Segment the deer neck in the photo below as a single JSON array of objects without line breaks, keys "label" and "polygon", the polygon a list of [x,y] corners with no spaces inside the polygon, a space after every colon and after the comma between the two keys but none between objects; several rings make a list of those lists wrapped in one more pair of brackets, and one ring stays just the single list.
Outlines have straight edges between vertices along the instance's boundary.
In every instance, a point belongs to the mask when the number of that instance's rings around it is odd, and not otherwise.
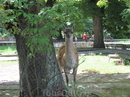
[{"label": "deer neck", "polygon": [[71,39],[66,39],[65,42],[65,46],[66,44],[65,49],[68,54],[69,54],[73,53],[74,49],[73,38]]}]

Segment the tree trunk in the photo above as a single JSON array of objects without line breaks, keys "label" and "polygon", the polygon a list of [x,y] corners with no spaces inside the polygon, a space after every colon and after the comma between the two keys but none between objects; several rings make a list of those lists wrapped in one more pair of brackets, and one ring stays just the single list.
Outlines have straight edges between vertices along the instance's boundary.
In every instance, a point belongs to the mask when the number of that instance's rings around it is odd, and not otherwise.
[{"label": "tree trunk", "polygon": [[[65,88],[65,86],[61,72],[59,68],[58,63],[56,57],[55,51],[52,40],[52,37],[50,37],[48,45],[49,44],[51,44],[52,48],[50,52],[45,52],[43,53],[39,51],[34,52],[32,57],[31,54],[30,48],[28,48],[26,44],[27,42],[27,37],[29,36],[22,36],[20,33],[19,35],[15,35],[16,39],[16,43],[19,57],[19,61],[20,79],[20,97],[50,97],[57,96],[62,93],[63,95],[63,92],[62,92]],[[41,7],[37,2],[37,6],[35,5],[31,6],[29,10],[25,10],[26,13],[36,14],[40,11]],[[22,32],[27,27],[28,21],[23,21],[25,20],[23,16],[22,15],[18,18],[19,22],[19,26]],[[46,35],[52,35],[45,31],[43,32],[43,36]],[[43,49],[48,46],[47,44],[43,44]],[[34,25],[32,28],[35,27]],[[57,89],[62,88],[59,90]],[[38,29],[38,26],[35,26],[37,27]],[[48,5],[49,7],[49,2]],[[50,1],[52,0],[48,0]],[[40,24],[39,26],[41,26]],[[29,33],[31,33],[30,31]]]},{"label": "tree trunk", "polygon": [[[34,55],[34,57],[29,57],[30,52],[31,53],[29,48],[27,47],[26,42],[26,38],[22,36],[18,35],[15,35],[16,39],[16,43],[18,52],[19,60],[20,80],[20,97],[51,97],[56,96],[60,93],[64,94],[56,89],[61,88],[61,91],[63,91],[65,87],[63,79],[55,56],[55,52],[54,47],[52,49],[50,53],[45,53],[47,52],[42,53],[40,52],[36,52]],[[50,43],[52,44],[51,40]]]},{"label": "tree trunk", "polygon": [[102,16],[95,16],[93,17],[94,29],[94,48],[105,48],[104,41],[103,42],[103,37],[102,24]]},{"label": "tree trunk", "polygon": [[[47,52],[41,52],[37,50],[33,53],[31,51],[29,47],[27,47],[27,41],[28,37],[35,37],[35,35],[37,36],[38,34],[31,34],[34,32],[22,32],[28,27],[33,28],[37,28],[40,26],[45,26],[43,25],[34,25],[32,26],[28,24],[28,22],[27,18],[22,15],[24,14],[22,14],[16,19],[18,24],[17,27],[19,27],[19,30],[17,30],[21,32],[14,34],[16,39],[16,44],[19,58],[19,62],[20,80],[20,97],[59,97],[58,95],[63,94],[63,90],[66,88],[64,83],[62,75],[60,71],[56,57],[55,51],[52,40],[52,37],[50,36],[49,43],[44,44],[43,45],[43,49],[49,45],[50,44],[52,47],[51,51],[49,53]],[[42,8],[40,4],[41,3],[35,3],[34,5],[30,4],[27,5],[31,5],[29,7],[29,9],[24,9],[22,10],[26,13],[32,14],[36,14],[37,15],[41,8]],[[43,32],[43,36],[45,35],[51,35],[49,32],[45,31]],[[10,8],[18,10],[10,4],[8,5],[13,7],[9,7],[10,10]],[[49,0],[48,3],[48,7],[50,2],[51,1],[56,1],[54,0]],[[29,0],[34,2],[37,0]],[[23,33],[26,33],[26,35],[23,35]],[[52,3],[51,5],[53,5]]]}]

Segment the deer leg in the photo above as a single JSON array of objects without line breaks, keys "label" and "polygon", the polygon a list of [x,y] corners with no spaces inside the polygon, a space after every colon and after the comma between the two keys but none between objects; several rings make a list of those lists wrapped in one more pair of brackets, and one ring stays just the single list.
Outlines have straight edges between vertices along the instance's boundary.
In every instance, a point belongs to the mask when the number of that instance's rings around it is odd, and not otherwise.
[{"label": "deer leg", "polygon": [[74,68],[73,71],[73,76],[74,84],[76,82],[76,78],[77,72],[77,68]]},{"label": "deer leg", "polygon": [[66,83],[68,87],[69,80],[68,75],[68,70],[64,68],[65,75],[66,79]]}]

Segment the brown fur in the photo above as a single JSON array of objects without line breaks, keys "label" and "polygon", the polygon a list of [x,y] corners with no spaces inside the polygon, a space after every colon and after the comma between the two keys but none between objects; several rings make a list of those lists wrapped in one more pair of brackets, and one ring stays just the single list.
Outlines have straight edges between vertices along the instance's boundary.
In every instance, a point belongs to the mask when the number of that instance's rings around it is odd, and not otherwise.
[{"label": "brown fur", "polygon": [[[57,59],[60,65],[60,67],[64,68],[64,63],[65,59],[64,61],[65,53],[65,45],[63,45],[59,48],[58,52]],[[76,49],[74,49],[74,51],[76,56],[77,64],[78,62],[78,54]]]},{"label": "brown fur", "polygon": [[58,52],[57,59],[60,65],[60,67],[64,68],[64,58],[63,57],[65,53],[65,45],[63,45],[59,48]]}]

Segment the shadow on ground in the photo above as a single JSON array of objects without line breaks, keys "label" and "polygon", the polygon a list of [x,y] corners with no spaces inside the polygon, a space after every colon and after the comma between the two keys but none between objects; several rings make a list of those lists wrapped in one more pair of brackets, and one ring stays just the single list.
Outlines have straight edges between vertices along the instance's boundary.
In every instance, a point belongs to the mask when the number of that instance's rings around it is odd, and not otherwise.
[{"label": "shadow on ground", "polygon": [[11,81],[7,82],[8,81],[2,81],[4,82],[0,82],[0,97],[20,97],[18,96],[19,94],[19,83],[15,81]]},{"label": "shadow on ground", "polygon": [[[77,83],[76,85],[77,87],[75,91],[77,95],[81,95],[85,94],[88,95],[87,97],[130,97],[130,91],[129,93],[130,87],[130,74],[97,74],[90,72],[92,73],[82,73],[77,75]],[[17,82],[1,82],[0,85],[0,97],[18,97],[19,91],[19,83]],[[85,97],[87,96],[76,96],[79,97]],[[70,78],[72,79],[71,75]]]},{"label": "shadow on ground", "polygon": [[78,88],[79,86],[81,90],[89,93],[94,93],[98,95],[100,97],[130,97],[130,91],[129,93],[130,87],[130,74],[95,74],[85,73],[81,73],[83,74],[79,74],[78,77],[77,84],[78,82]]}]

